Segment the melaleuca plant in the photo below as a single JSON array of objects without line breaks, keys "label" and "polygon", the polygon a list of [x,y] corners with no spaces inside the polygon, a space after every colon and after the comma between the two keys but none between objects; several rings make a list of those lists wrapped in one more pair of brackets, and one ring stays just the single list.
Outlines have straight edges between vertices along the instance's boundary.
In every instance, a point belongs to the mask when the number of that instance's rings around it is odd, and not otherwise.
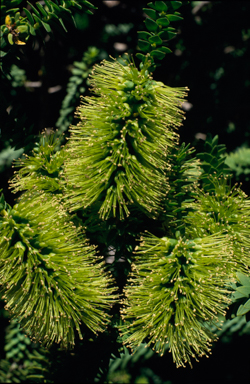
[{"label": "melaleuca plant", "polygon": [[[233,254],[231,262],[233,268],[240,271],[247,273],[250,266],[249,251],[250,242],[249,241],[250,219],[250,202],[248,197],[236,184],[232,189],[228,184],[227,180],[223,177],[219,179],[211,177],[210,182],[213,186],[213,191],[209,193],[205,193],[202,189],[198,190],[199,197],[196,203],[197,209],[192,211],[186,219],[189,224],[188,231],[191,236],[203,236],[220,233],[231,243]],[[196,222],[195,227],[190,224]],[[226,257],[230,260],[230,254]]]},{"label": "melaleuca plant", "polygon": [[[166,13],[179,8],[181,2],[168,2],[156,1],[147,12],[151,20],[146,23],[152,30],[147,44],[142,45],[146,56],[138,56],[142,61],[138,68],[132,57],[107,60],[95,66],[90,77],[92,96],[84,98],[77,112],[80,122],[70,128],[71,136],[66,146],[59,150],[54,139],[44,137],[33,154],[18,163],[21,168],[10,183],[15,192],[25,191],[12,209],[3,202],[0,213],[0,276],[6,307],[29,335],[47,345],[57,342],[64,347],[74,346],[76,330],[82,339],[83,330],[82,323],[94,332],[103,331],[111,321],[110,308],[118,300],[112,278],[104,266],[103,259],[97,257],[95,245],[118,254],[120,266],[125,259],[133,265],[123,293],[120,314],[116,313],[121,339],[133,350],[144,342],[161,354],[169,349],[177,366],[184,366],[201,356],[209,355],[214,337],[210,329],[212,325],[218,326],[231,301],[230,283],[236,281],[236,272],[249,273],[249,201],[240,189],[232,189],[227,176],[222,177],[224,170],[223,151],[212,142],[211,154],[193,158],[193,150],[184,144],[179,146],[178,128],[182,123],[184,115],[181,105],[186,95],[187,87],[172,88],[152,78],[156,60],[165,55],[166,49],[153,53],[158,41],[161,46],[163,36],[170,38],[173,34],[168,22],[180,19],[179,13]],[[131,242],[124,253],[118,252],[120,233]],[[87,243],[83,224],[91,234],[91,244]],[[135,233],[136,223],[140,223],[141,233]],[[135,236],[139,241],[139,245],[134,245]]]},{"label": "melaleuca plant", "polygon": [[14,193],[27,190],[40,190],[51,193],[62,194],[63,186],[60,180],[60,174],[62,171],[66,155],[65,149],[60,147],[60,139],[55,132],[46,129],[40,136],[39,142],[37,142],[35,147],[31,156],[23,155],[26,157],[15,161],[13,166],[20,169],[14,172],[14,176],[10,181],[10,186]]},{"label": "melaleuca plant", "polygon": [[[67,213],[60,202],[61,193],[57,193],[59,188],[57,182],[58,173],[61,169],[63,150],[55,153],[56,141],[45,135],[42,139],[39,148],[33,155],[24,159],[20,172],[15,179],[14,185],[19,191],[23,189],[29,190],[20,197],[17,204],[12,208],[5,203],[2,196],[2,207],[0,217],[1,281],[6,307],[13,316],[17,318],[25,332],[35,339],[47,345],[56,342],[67,348],[74,346],[75,330],[82,339],[81,323],[87,326],[95,333],[104,330],[109,322],[108,312],[116,297],[110,276],[104,269],[103,262],[99,261],[93,246],[88,245],[83,231],[78,220]],[[31,188],[35,184],[37,188]]]},{"label": "melaleuca plant", "polygon": [[176,128],[180,126],[183,119],[183,112],[180,107],[187,88],[171,88],[160,82],[154,81],[148,69],[152,63],[148,61],[141,65],[141,70],[137,69],[134,63],[128,59],[122,63],[117,60],[111,62],[104,60],[102,64],[94,67],[90,82],[93,87],[94,97],[85,97],[78,111],[81,121],[77,126],[71,128],[72,135],[67,147],[68,154],[65,166],[65,175],[67,183],[66,203],[71,210],[86,208],[95,202],[99,203],[100,207],[99,214],[102,219],[107,219],[110,215],[123,219],[130,214],[130,205],[135,205],[155,216],[161,201],[169,188],[166,177],[166,172],[169,167],[168,156],[171,148],[176,146],[178,142]]},{"label": "melaleuca plant", "polygon": [[136,256],[130,277],[131,284],[124,290],[127,297],[124,303],[125,307],[122,312],[125,323],[120,329],[128,345],[133,349],[137,347],[146,339],[151,346],[163,355],[168,346],[177,366],[185,366],[186,361],[191,364],[190,357],[206,355],[210,352],[211,343],[214,338],[206,324],[211,323],[218,323],[220,314],[225,314],[225,308],[230,302],[225,284],[227,277],[225,262],[228,253],[226,237],[220,236],[210,236],[188,240],[182,236],[176,239],[165,237],[159,238],[147,232],[141,238],[141,242],[135,252]]}]

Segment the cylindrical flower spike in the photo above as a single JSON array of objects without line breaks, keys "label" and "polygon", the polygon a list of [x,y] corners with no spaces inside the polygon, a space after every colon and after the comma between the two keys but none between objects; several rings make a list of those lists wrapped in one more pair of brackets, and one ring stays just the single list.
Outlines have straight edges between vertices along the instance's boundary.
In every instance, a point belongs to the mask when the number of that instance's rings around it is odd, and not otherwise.
[{"label": "cylindrical flower spike", "polygon": [[140,71],[129,61],[123,64],[116,60],[111,62],[104,60],[102,64],[95,66],[90,81],[93,87],[94,97],[85,97],[77,112],[82,121],[75,127],[71,127],[72,134],[67,148],[68,156],[65,167],[65,175],[69,189],[66,195],[70,210],[74,210],[88,206],[97,201],[101,201],[100,217],[106,219],[111,215],[118,216],[122,219],[129,214],[129,205],[136,204],[148,212],[155,212],[159,207],[161,199],[165,195],[168,188],[164,173],[169,166],[167,156],[170,147],[177,144],[178,136],[174,129],[180,126],[183,119],[183,112],[180,107],[186,92],[187,88],[171,88],[160,82],[154,81],[147,70],[147,62]]},{"label": "cylindrical flower spike", "polygon": [[105,330],[110,320],[109,310],[116,298],[115,290],[112,286],[113,282],[109,274],[105,272],[104,263],[98,260],[93,247],[88,245],[80,227],[76,228],[72,220],[55,198],[41,192],[37,194],[24,193],[18,204],[9,212],[5,210],[1,211],[0,220],[0,271],[1,291],[4,292],[3,298],[6,302],[6,308],[20,323],[24,331],[36,340],[48,346],[55,342],[66,348],[74,346],[75,330],[82,339],[80,324],[83,323],[95,333]]},{"label": "cylindrical flower spike", "polygon": [[[214,186],[214,192],[209,194],[197,189],[197,197],[196,208],[184,219],[187,226],[187,235],[192,236],[199,237],[218,233],[222,233],[228,240],[231,244],[233,251],[233,257],[231,261],[230,271],[233,267],[235,271],[249,274],[250,262],[249,252],[250,246],[250,200],[247,196],[241,189],[236,187],[232,188],[228,185],[228,181],[222,178],[218,180],[211,176],[211,181]],[[192,225],[195,221],[196,225]]]},{"label": "cylindrical flower spike", "polygon": [[225,264],[228,257],[230,261],[230,250],[227,246],[227,240],[224,236],[216,235],[199,239],[189,240],[179,237],[178,239],[160,238],[150,234],[145,234],[135,252],[135,262],[133,266],[130,280],[131,284],[125,288],[125,299],[122,311],[122,317],[125,321],[124,325],[119,328],[125,343],[133,349],[139,346],[141,342],[145,341],[163,355],[168,346],[172,353],[173,359],[177,366],[184,366],[188,362],[191,366],[191,358],[209,354],[211,343],[214,338],[206,324],[211,323],[217,324],[219,314],[225,315],[225,309],[230,302],[229,293],[226,288],[227,274],[228,269]]},{"label": "cylindrical flower spike", "polygon": [[15,193],[19,191],[32,190],[41,190],[52,193],[55,192],[62,192],[62,185],[60,182],[60,174],[66,154],[64,149],[58,150],[59,140],[51,130],[45,130],[41,136],[39,145],[33,150],[33,155],[20,159],[14,161],[14,167],[21,167],[19,170],[14,172],[15,174],[10,183],[10,187],[13,188],[13,192]]}]

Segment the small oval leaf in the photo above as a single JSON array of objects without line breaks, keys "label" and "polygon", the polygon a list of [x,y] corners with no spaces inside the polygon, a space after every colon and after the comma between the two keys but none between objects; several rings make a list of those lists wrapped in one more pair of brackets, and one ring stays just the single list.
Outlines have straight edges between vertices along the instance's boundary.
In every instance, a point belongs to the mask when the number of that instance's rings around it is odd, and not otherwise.
[{"label": "small oval leaf", "polygon": [[162,26],[164,27],[169,25],[170,23],[170,21],[166,18],[168,17],[162,17],[164,18],[160,18],[156,20],[156,22],[157,24]]},{"label": "small oval leaf", "polygon": [[157,16],[157,12],[154,10],[146,8],[143,8],[143,10],[145,13],[147,15],[154,20],[156,20]]},{"label": "small oval leaf", "polygon": [[29,29],[27,25],[21,25],[17,27],[17,31],[20,33],[28,33]]},{"label": "small oval leaf", "polygon": [[[167,47],[163,46],[159,47],[156,49],[159,50],[167,54],[168,53],[172,53],[172,50]],[[187,202],[187,200],[184,201]]]},{"label": "small oval leaf", "polygon": [[33,26],[30,25],[30,31],[31,35],[35,36],[36,35],[35,28],[34,30]]},{"label": "small oval leaf", "polygon": [[155,9],[160,12],[165,11],[167,11],[168,8],[166,4],[164,3],[166,2],[160,1],[155,1]]},{"label": "small oval leaf", "polygon": [[171,1],[171,3],[170,1],[171,5],[174,10],[178,9],[181,5],[182,7],[182,2],[178,1]]},{"label": "small oval leaf", "polygon": [[20,16],[20,12],[17,12],[15,15],[15,22],[17,22],[18,21]]},{"label": "small oval leaf", "polygon": [[160,38],[163,40],[169,40],[173,38],[177,35],[177,33],[169,31],[163,31],[159,33]]},{"label": "small oval leaf", "polygon": [[241,316],[245,315],[248,311],[249,313],[249,309],[246,308],[242,305],[241,304],[237,311],[237,316]]},{"label": "small oval leaf", "polygon": [[13,36],[10,32],[8,35],[8,40],[11,45],[15,44],[14,43],[13,40]]},{"label": "small oval leaf", "polygon": [[152,44],[162,44],[162,39],[157,35],[151,37],[147,40]]},{"label": "small oval leaf", "polygon": [[156,9],[154,4],[155,3],[151,2],[146,5],[152,8],[155,9]]},{"label": "small oval leaf", "polygon": [[139,39],[138,41],[138,45],[141,50],[145,52],[148,52],[150,50],[150,46],[151,47],[149,42],[142,40]]},{"label": "small oval leaf", "polygon": [[245,286],[250,286],[250,277],[245,275],[245,274],[240,273],[242,272],[237,272],[236,275],[240,283]]},{"label": "small oval leaf", "polygon": [[159,28],[158,24],[154,21],[151,19],[147,18],[145,21],[146,26],[149,31],[152,32],[156,32]]},{"label": "small oval leaf", "polygon": [[241,287],[237,287],[236,292],[239,292],[243,294],[247,297],[250,295],[250,287],[248,286],[239,286]]},{"label": "small oval leaf", "polygon": [[51,28],[49,24],[44,22],[43,20],[42,23],[42,24],[46,31],[49,33],[51,32]]},{"label": "small oval leaf", "polygon": [[161,60],[165,57],[165,53],[158,50],[154,50],[150,52],[150,56],[154,56],[152,57],[159,59],[157,60]]},{"label": "small oval leaf", "polygon": [[138,37],[139,39],[148,40],[152,35],[148,32],[142,31],[138,31]]},{"label": "small oval leaf", "polygon": [[248,299],[244,305],[245,308],[249,310],[250,310],[250,299]]},{"label": "small oval leaf", "polygon": [[235,291],[232,296],[232,300],[234,300],[234,301],[238,299],[240,299],[246,297],[245,294],[243,294],[239,292]]},{"label": "small oval leaf", "polygon": [[172,22],[173,21],[183,20],[183,18],[179,16],[171,14],[170,14],[165,15],[167,16],[168,20]]},{"label": "small oval leaf", "polygon": [[146,55],[141,54],[143,53],[138,53],[137,52],[136,57],[143,62],[146,60]]}]

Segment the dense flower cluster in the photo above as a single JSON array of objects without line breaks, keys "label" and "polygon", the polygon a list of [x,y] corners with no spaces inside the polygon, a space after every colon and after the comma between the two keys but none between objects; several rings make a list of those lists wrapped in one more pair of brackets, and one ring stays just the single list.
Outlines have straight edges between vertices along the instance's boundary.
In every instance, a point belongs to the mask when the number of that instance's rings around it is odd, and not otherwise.
[{"label": "dense flower cluster", "polygon": [[198,196],[195,207],[185,220],[189,236],[199,237],[219,233],[223,234],[231,244],[233,250],[234,256],[231,262],[231,269],[237,270],[242,272],[249,273],[250,261],[249,253],[250,247],[250,241],[249,237],[250,227],[250,201],[246,194],[241,189],[236,186],[233,188],[229,187],[227,180],[223,178],[219,180],[211,178],[213,185],[214,192],[210,193],[205,193],[201,190],[197,191]]},{"label": "dense flower cluster", "polygon": [[76,126],[71,128],[72,134],[67,148],[68,156],[65,167],[65,175],[68,185],[67,200],[71,210],[87,207],[98,200],[100,204],[100,217],[104,219],[112,215],[122,219],[130,213],[128,205],[135,204],[148,212],[154,213],[159,207],[161,199],[166,193],[168,187],[164,173],[169,166],[167,156],[169,149],[177,144],[178,136],[174,129],[180,125],[183,118],[183,112],[180,107],[186,92],[185,88],[174,89],[166,86],[162,83],[154,81],[148,72],[148,66],[146,62],[140,71],[132,63],[121,63],[117,61],[105,61],[100,65],[95,66],[90,81],[93,87],[94,96],[84,98],[82,104],[77,111],[82,121]]},{"label": "dense flower cluster", "polygon": [[35,194],[34,192],[24,194],[19,202],[12,209],[0,211],[0,269],[1,291],[4,292],[3,298],[6,302],[6,308],[20,323],[25,332],[43,344],[50,345],[54,342],[59,343],[63,347],[73,347],[76,329],[81,339],[82,333],[79,324],[83,323],[95,333],[105,329],[110,319],[108,312],[116,296],[112,287],[112,279],[105,270],[103,263],[98,260],[93,247],[88,245],[80,227],[77,228],[72,220],[55,198],[42,192]]},{"label": "dense flower cluster", "polygon": [[141,239],[141,243],[137,248],[135,262],[132,268],[130,283],[125,289],[126,297],[122,311],[122,316],[126,323],[119,328],[126,343],[133,349],[139,346],[142,341],[146,341],[158,351],[163,354],[168,346],[176,366],[185,366],[187,361],[191,366],[191,357],[196,358],[203,355],[208,355],[213,337],[207,325],[213,323],[218,325],[218,314],[225,315],[225,309],[230,302],[226,285],[228,277],[228,269],[227,260],[230,265],[233,253],[225,236],[215,235],[189,240],[179,237],[178,239],[160,238],[150,234],[145,234]]},{"label": "dense flower cluster", "polygon": [[32,155],[30,156],[25,155],[25,158],[19,159],[15,161],[14,166],[20,168],[14,172],[15,175],[10,182],[10,186],[13,190],[14,193],[26,190],[41,190],[52,193],[61,191],[62,187],[60,180],[60,173],[62,169],[66,154],[64,149],[59,150],[59,138],[50,130],[45,130],[41,136],[40,141],[34,149]]}]

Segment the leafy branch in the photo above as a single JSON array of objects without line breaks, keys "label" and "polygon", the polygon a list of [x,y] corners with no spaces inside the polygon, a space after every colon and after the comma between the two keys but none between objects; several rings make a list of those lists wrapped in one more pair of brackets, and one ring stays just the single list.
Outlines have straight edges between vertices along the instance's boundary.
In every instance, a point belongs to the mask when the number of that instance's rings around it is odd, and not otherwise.
[{"label": "leafy branch", "polygon": [[21,0],[13,0],[9,1],[3,0],[1,7],[1,35],[2,39],[1,46],[1,57],[3,57],[9,52],[5,50],[9,44],[25,45],[30,36],[31,35],[35,36],[43,27],[47,33],[51,33],[51,26],[57,28],[58,28],[58,22],[67,33],[67,30],[62,19],[69,20],[73,20],[75,25],[74,12],[80,10],[92,15],[92,9],[96,9],[95,6],[86,0],[45,0],[43,6],[39,1],[34,5],[27,1],[27,7],[20,8]]},{"label": "leafy branch", "polygon": [[156,68],[155,60],[162,60],[166,54],[173,52],[166,46],[169,40],[173,39],[177,34],[176,29],[170,26],[170,22],[178,21],[183,19],[180,13],[176,11],[183,3],[179,1],[157,1],[148,3],[148,8],[143,8],[143,10],[147,16],[146,20],[144,22],[148,31],[138,31],[138,46],[146,54],[138,53],[136,55],[143,63],[149,55],[152,63],[152,70]]},{"label": "leafy branch", "polygon": [[84,93],[88,85],[88,76],[91,70],[94,63],[98,60],[100,52],[96,47],[89,47],[87,51],[84,53],[81,61],[74,61],[74,67],[72,70],[72,75],[69,79],[67,86],[67,93],[62,103],[59,115],[60,115],[56,123],[57,128],[58,126],[59,134],[67,130],[72,122],[74,117],[73,113],[76,108],[80,98],[80,95]]}]

